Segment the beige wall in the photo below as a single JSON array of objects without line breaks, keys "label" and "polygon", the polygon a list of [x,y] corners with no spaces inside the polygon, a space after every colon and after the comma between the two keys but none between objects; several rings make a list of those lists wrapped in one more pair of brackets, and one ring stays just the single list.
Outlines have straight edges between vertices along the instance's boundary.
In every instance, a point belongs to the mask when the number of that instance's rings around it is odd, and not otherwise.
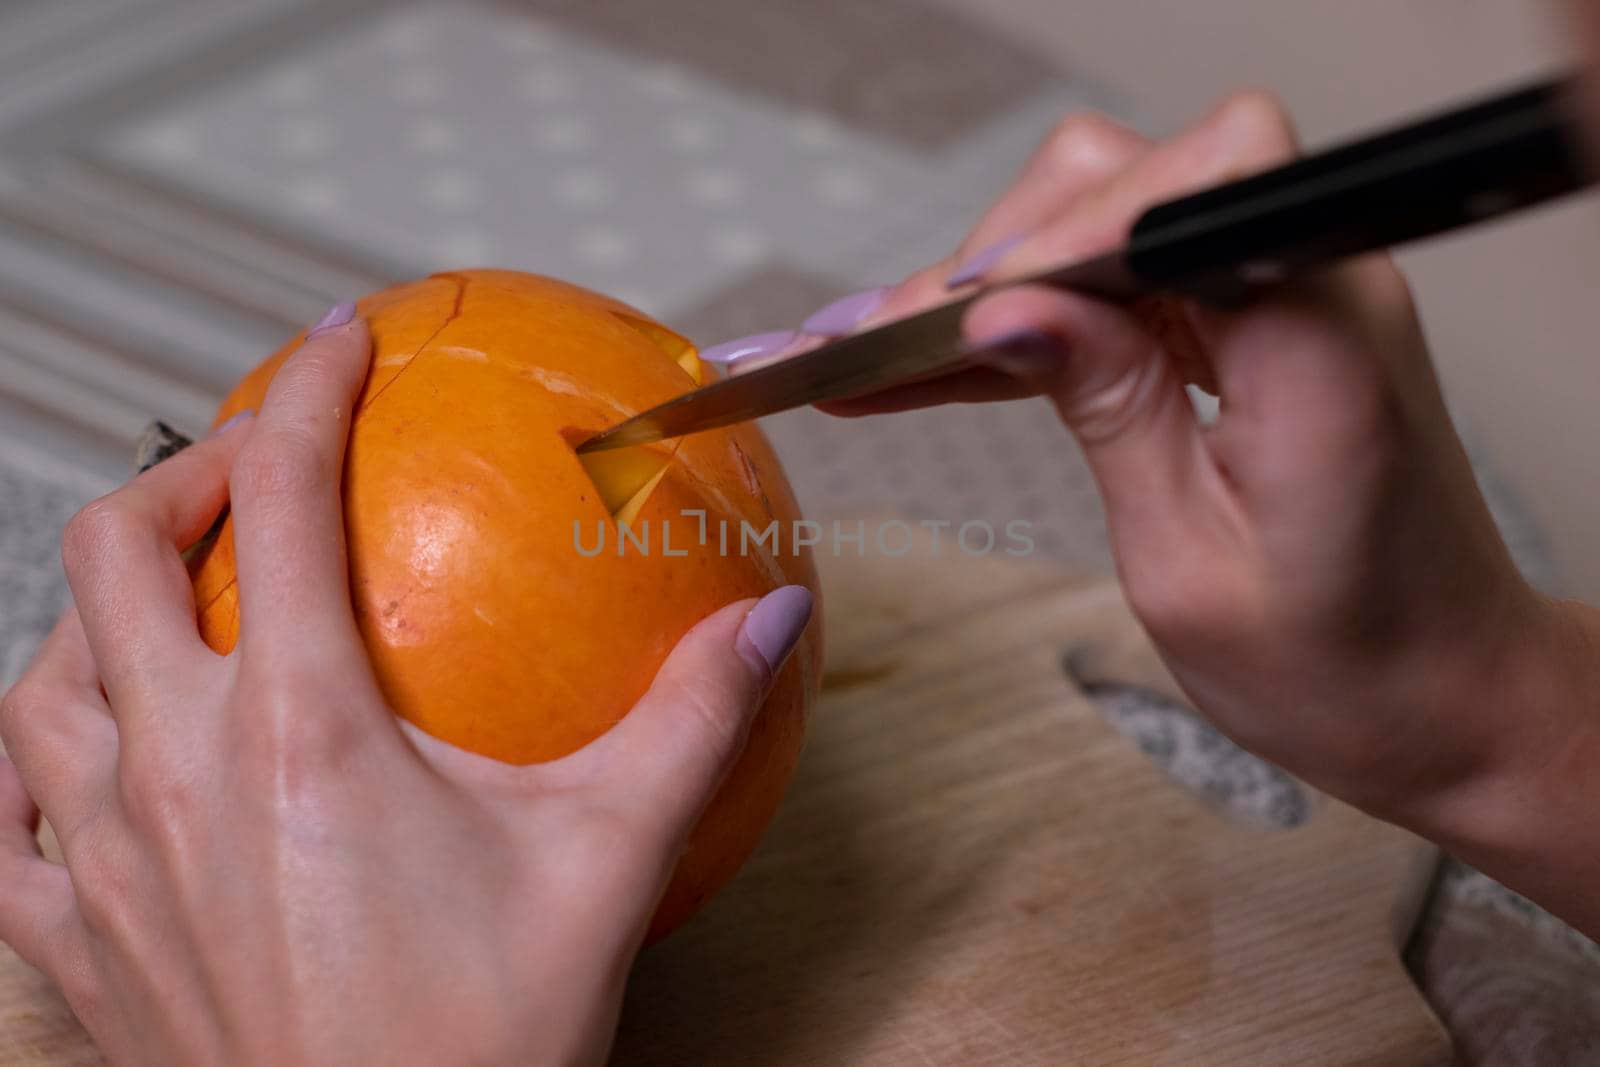
[{"label": "beige wall", "polygon": [[[939,0],[1001,25],[1077,70],[1097,74],[1157,131],[1172,129],[1216,96],[1238,86],[1270,86],[1288,102],[1307,141],[1313,144],[1441,102],[1559,67],[1571,50],[1557,0],[1170,0]],[[1600,398],[1600,341],[1591,336],[1600,308],[1600,204],[1592,197],[1408,254],[1404,260],[1417,289],[1447,391],[1478,442],[1522,493],[1549,535],[1557,560],[1575,592],[1600,600]]]}]

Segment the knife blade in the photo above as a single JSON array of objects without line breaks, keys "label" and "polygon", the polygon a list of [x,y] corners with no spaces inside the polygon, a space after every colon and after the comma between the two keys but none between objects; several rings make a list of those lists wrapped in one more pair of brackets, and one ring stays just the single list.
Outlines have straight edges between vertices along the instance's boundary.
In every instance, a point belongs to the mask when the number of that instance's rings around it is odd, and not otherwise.
[{"label": "knife blade", "polygon": [[1520,88],[1151,208],[1137,219],[1123,248],[1073,264],[993,285],[923,312],[824,344],[815,350],[697,389],[629,418],[579,444],[578,454],[655,442],[736,423],[823,401],[852,397],[951,370],[966,363],[960,323],[970,304],[998,289],[1038,283],[1122,303],[1167,292],[1221,306],[1235,305],[1261,289],[1354,255],[1389,248],[1508,215],[1585,188],[1594,182],[1570,99],[1575,79],[1563,77]]}]

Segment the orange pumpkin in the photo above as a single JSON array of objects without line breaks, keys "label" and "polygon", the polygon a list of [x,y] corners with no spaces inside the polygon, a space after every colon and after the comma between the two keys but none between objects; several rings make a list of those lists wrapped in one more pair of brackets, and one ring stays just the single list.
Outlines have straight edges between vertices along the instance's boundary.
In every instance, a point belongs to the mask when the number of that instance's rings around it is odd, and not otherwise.
[{"label": "orange pumpkin", "polygon": [[[580,462],[571,445],[577,438],[685,391],[702,379],[701,366],[690,343],[620,302],[549,278],[488,270],[443,274],[376,293],[358,304],[373,333],[374,361],[353,421],[344,478],[345,521],[354,609],[382,689],[394,710],[432,735],[476,753],[518,764],[558,759],[596,738],[630,711],[677,640],[697,621],[731,602],[796,582],[818,590],[809,552],[792,546],[798,507],[776,459],[760,432],[748,424]],[[746,751],[695,829],[650,929],[656,938],[680,923],[737,871],[775,811],[797,760],[820,669],[820,624],[814,619],[778,678],[751,732]],[[202,637],[224,654],[236,644],[239,617],[231,523],[225,522],[218,538],[194,560],[193,576]],[[300,337],[248,374],[223,403],[216,421],[260,404],[272,376]],[[754,540],[776,520],[779,542]],[[619,538],[618,517],[627,522],[633,539]]]}]

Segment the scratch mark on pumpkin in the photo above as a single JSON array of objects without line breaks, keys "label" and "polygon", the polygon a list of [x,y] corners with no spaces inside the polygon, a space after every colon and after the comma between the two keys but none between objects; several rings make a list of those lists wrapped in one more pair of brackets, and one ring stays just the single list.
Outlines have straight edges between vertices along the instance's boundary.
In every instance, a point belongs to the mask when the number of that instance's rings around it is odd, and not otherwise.
[{"label": "scratch mark on pumpkin", "polygon": [[441,323],[418,347],[412,356],[378,392],[365,399],[360,406],[360,410],[365,410],[375,403],[386,392],[419,360],[422,355],[440,334],[460,316],[468,283],[468,279],[457,273],[445,272],[432,277],[451,280],[457,287],[452,307]]}]

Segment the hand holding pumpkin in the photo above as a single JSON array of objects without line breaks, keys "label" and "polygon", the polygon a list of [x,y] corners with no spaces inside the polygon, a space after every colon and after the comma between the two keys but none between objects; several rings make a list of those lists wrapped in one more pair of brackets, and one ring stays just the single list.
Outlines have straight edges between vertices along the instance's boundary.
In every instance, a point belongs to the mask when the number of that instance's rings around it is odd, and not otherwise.
[{"label": "hand holding pumpkin", "polygon": [[[808,617],[810,594],[793,586],[716,612],[683,638],[635,709],[600,739],[566,758],[526,767],[501,763],[442,744],[394,716],[378,687],[351,608],[339,479],[353,404],[369,369],[368,327],[360,319],[318,330],[279,370],[256,417],[237,420],[85,509],[69,527],[63,552],[75,603],[0,707],[0,729],[12,762],[0,765],[0,936],[57,982],[100,1047],[118,1064],[601,1062],[609,1044],[624,978],[689,831],[736,757],[755,710]],[[202,643],[181,548],[200,538],[230,496],[243,621],[237,650],[224,658]],[[43,858],[34,834],[41,809],[58,834],[66,866]]]}]

